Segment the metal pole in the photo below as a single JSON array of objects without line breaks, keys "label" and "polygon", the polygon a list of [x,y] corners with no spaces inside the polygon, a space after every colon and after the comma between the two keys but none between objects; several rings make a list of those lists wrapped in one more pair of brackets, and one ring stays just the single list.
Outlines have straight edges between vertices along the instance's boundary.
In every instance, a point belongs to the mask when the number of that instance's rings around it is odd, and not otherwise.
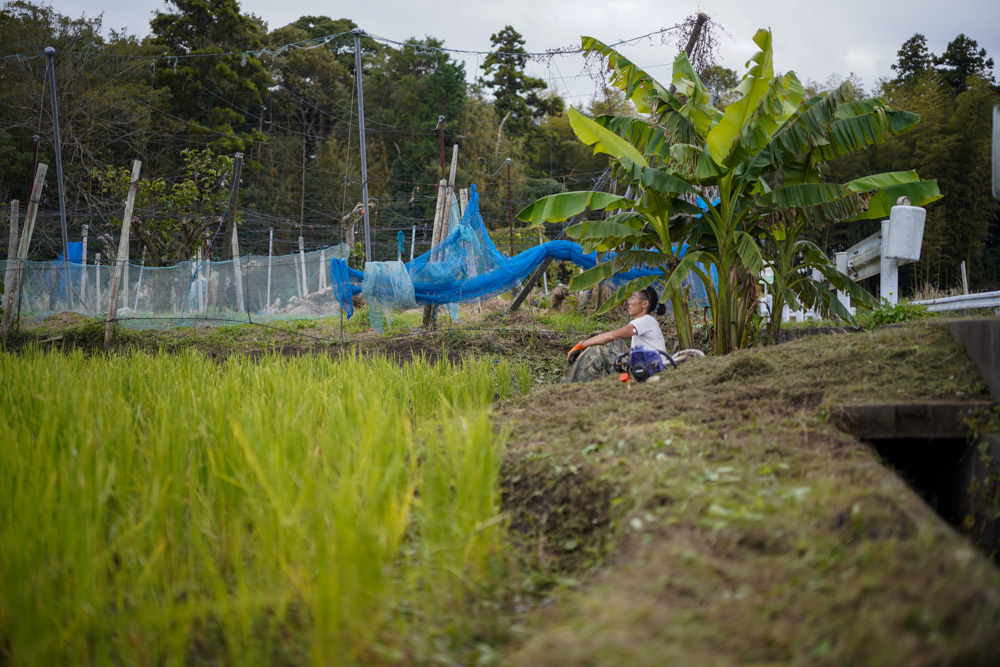
[{"label": "metal pole", "polygon": [[361,154],[362,190],[364,213],[365,235],[365,262],[372,261],[369,214],[368,181],[367,177],[365,131],[365,122],[363,96],[361,45],[362,31],[356,27],[353,31],[355,42],[355,64],[358,102],[360,150]]},{"label": "metal pole", "polygon": [[58,192],[60,208],[60,216],[64,263],[64,281],[67,302],[72,310],[72,291],[69,282],[68,266],[69,262],[68,237],[62,164],[61,159],[61,141],[59,127],[58,107],[54,66],[54,55],[56,51],[53,47],[47,47],[45,51],[48,62],[53,129]]},{"label": "metal pole", "polygon": [[410,258],[411,262],[414,259],[415,243],[416,225],[413,224],[411,232],[411,245]]}]

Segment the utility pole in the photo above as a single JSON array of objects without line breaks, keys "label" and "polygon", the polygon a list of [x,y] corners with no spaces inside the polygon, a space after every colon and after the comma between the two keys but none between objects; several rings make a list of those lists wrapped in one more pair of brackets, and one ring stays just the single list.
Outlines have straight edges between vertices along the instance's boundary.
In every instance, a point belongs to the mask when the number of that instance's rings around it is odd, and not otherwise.
[{"label": "utility pole", "polygon": [[355,72],[357,88],[359,121],[359,132],[361,159],[362,181],[362,192],[364,212],[365,240],[365,262],[372,261],[370,230],[367,168],[366,163],[365,123],[363,93],[361,41],[362,30],[356,27],[353,31],[355,42]]},{"label": "utility pole", "polygon": [[64,263],[64,282],[68,307],[72,310],[72,291],[69,281],[69,275],[68,271],[69,261],[68,234],[67,226],[62,164],[61,159],[61,144],[54,64],[54,55],[56,51],[53,47],[46,47],[45,52],[48,63],[50,90],[50,96],[52,115],[58,193],[60,208],[60,217]]}]

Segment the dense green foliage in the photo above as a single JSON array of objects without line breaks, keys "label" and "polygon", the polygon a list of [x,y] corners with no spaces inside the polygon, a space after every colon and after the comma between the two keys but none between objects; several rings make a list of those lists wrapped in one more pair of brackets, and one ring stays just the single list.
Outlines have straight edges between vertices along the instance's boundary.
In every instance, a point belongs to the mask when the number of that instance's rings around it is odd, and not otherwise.
[{"label": "dense green foliage", "polygon": [[[301,234],[308,250],[341,241],[341,218],[361,201],[354,71],[354,20],[318,15],[303,16],[285,26],[270,26],[242,9],[238,0],[170,1],[154,13],[147,38],[107,30],[100,18],[74,17],[34,0],[7,0],[0,9],[0,56],[26,54],[0,62],[0,200],[20,199],[24,211],[36,135],[40,136],[39,159],[52,165],[53,151],[42,48],[55,46],[71,238],[78,238],[83,223],[90,226],[91,252],[114,253],[101,239],[114,239],[122,200],[101,189],[94,172],[127,168],[136,157],[143,160],[143,177],[174,183],[187,177],[183,149],[210,149],[229,157],[241,150],[246,157],[239,204],[243,220],[239,243],[250,252],[266,251],[269,227],[274,227],[276,253],[291,252]],[[362,37],[368,140],[368,185],[375,207],[376,259],[395,256],[395,232],[416,230],[416,252],[427,250],[444,145],[446,163],[453,143],[460,144],[457,182],[478,184],[485,221],[495,229],[507,227],[510,207],[504,159],[511,158],[510,185],[515,211],[542,195],[589,188],[609,162],[576,140],[563,99],[528,72],[524,38],[509,24],[493,34],[491,54],[461,63],[433,36],[408,40],[411,46]],[[826,163],[820,180],[840,184],[873,172],[916,168],[923,178],[937,179],[945,199],[930,206],[924,259],[901,275],[905,293],[926,282],[946,289],[956,282],[959,262],[968,262],[973,290],[1000,286],[1000,220],[987,188],[989,108],[997,99],[992,58],[968,35],[958,35],[940,55],[930,52],[922,35],[903,44],[892,76],[864,93],[855,76],[849,102],[873,96],[919,114],[924,121],[911,133]],[[806,237],[829,255],[872,233],[871,224],[809,220]],[[694,67],[719,111],[741,98],[734,71],[716,62]],[[588,117],[637,115],[636,106],[614,87],[606,87],[595,99],[576,108]],[[59,252],[58,223],[49,198],[42,211],[32,253],[47,260]],[[843,79],[833,76],[822,85],[806,84],[807,95],[839,90]],[[537,229],[522,224],[515,234],[519,247],[537,240]],[[187,243],[150,258],[154,262],[178,260]],[[309,49],[280,48],[309,39]],[[436,128],[443,115],[443,138]],[[142,253],[137,241],[131,255]]]},{"label": "dense green foliage", "polygon": [[375,660],[383,646],[407,646],[413,632],[424,642],[463,635],[463,611],[470,597],[496,581],[502,569],[499,467],[502,436],[495,435],[484,408],[492,401],[527,390],[530,378],[504,362],[429,363],[419,357],[401,365],[385,357],[233,357],[222,363],[193,352],[178,356],[132,353],[109,357],[32,351],[0,355],[0,428],[6,446],[0,447],[0,613],[1,657],[12,664],[159,664],[181,662],[336,664]]}]

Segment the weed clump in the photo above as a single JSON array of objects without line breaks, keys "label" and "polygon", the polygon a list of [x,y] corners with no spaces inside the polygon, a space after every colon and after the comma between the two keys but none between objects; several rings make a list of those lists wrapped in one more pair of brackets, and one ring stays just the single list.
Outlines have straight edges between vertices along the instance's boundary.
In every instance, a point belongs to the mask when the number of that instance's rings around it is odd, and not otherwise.
[{"label": "weed clump", "polygon": [[737,357],[713,377],[712,384],[716,385],[735,380],[744,381],[755,377],[772,374],[776,369],[771,363],[759,356],[751,354]]}]

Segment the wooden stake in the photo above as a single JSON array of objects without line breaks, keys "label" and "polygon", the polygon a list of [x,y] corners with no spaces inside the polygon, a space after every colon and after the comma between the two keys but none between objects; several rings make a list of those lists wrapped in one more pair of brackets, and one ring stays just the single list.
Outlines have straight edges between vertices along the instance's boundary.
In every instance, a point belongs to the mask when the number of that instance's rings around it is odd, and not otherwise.
[{"label": "wooden stake", "polygon": [[14,269],[14,265],[17,255],[19,216],[19,200],[11,200],[10,210],[9,244],[7,262],[4,280],[5,290],[9,292]]},{"label": "wooden stake", "polygon": [[233,266],[236,291],[236,309],[239,313],[245,310],[243,290],[242,270],[238,242],[238,235],[236,227],[234,223],[232,242]]},{"label": "wooden stake", "polygon": [[36,172],[30,196],[23,229],[21,233],[10,282],[6,284],[6,290],[3,317],[0,321],[0,341],[5,343],[11,326],[16,295],[19,295],[22,278],[22,264],[25,260],[32,236],[42,188],[47,170],[47,164],[39,163],[36,168]]},{"label": "wooden stake", "polygon": [[88,240],[88,235],[89,225],[84,224],[82,227],[82,247],[81,260],[80,295],[81,307],[86,311],[86,296],[87,274],[86,268],[87,264]]},{"label": "wooden stake", "polygon": [[[309,293],[307,281],[307,277],[305,265],[304,248],[304,241],[301,235],[298,238],[299,256],[298,261],[301,273],[301,289],[300,298],[304,298]],[[368,260],[366,256],[366,264]]]},{"label": "wooden stake", "polygon": [[120,288],[124,264],[127,258],[131,221],[138,185],[139,175],[141,167],[141,161],[135,160],[133,164],[130,183],[127,195],[117,258],[112,281],[105,327],[104,343],[105,349],[110,346],[113,334]]},{"label": "wooden stake", "polygon": [[440,240],[443,241],[448,235],[450,231],[450,226],[452,203],[454,196],[454,188],[456,175],[457,161],[459,147],[456,143],[453,147],[453,152],[448,183],[446,188],[444,206],[444,215],[442,223],[442,230]]}]

